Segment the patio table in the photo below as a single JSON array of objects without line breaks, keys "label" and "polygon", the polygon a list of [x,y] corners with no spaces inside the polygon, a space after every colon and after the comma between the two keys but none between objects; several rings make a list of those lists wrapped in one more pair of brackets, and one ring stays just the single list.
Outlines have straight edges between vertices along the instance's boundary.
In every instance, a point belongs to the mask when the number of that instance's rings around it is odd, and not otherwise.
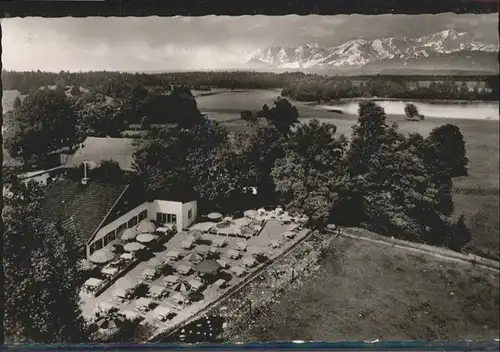
[{"label": "patio table", "polygon": [[106,267],[101,270],[102,273],[109,276],[114,276],[117,272],[118,274],[119,269],[115,267]]}]

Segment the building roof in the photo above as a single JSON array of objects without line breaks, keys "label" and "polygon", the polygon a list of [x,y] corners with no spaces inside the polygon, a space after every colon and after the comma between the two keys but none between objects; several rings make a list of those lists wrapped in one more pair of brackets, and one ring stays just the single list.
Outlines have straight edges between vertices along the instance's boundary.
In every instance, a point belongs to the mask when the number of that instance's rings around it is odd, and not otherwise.
[{"label": "building roof", "polygon": [[60,179],[53,182],[50,186],[46,188],[42,209],[42,216],[48,221],[56,222],[61,221],[62,227],[80,236],[83,241],[87,242],[105,219],[110,211],[121,197],[128,186],[108,183],[90,182],[86,187],[75,181]]},{"label": "building roof", "polygon": [[85,161],[93,161],[99,166],[104,160],[112,160],[118,163],[121,169],[128,171],[132,171],[132,164],[134,159],[133,155],[142,145],[141,139],[131,138],[92,137],[87,137],[73,155],[69,157],[66,163],[66,166],[73,167],[78,167]]}]

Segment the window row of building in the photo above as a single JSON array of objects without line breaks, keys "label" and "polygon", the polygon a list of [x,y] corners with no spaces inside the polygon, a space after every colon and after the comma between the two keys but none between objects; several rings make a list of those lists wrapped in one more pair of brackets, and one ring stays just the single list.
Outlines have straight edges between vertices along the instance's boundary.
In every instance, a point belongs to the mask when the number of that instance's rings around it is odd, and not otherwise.
[{"label": "window row of building", "polygon": [[136,216],[131,217],[128,221],[118,226],[116,229],[109,232],[103,237],[90,245],[90,254],[91,254],[98,250],[103,248],[120,236],[123,231],[128,228],[131,228],[137,225],[141,221],[147,218],[147,210],[144,210]]},{"label": "window row of building", "polygon": [[[140,222],[148,217],[147,210],[144,210],[136,216],[131,217],[128,221],[121,224],[116,229],[109,232],[103,237],[90,245],[90,255],[96,251],[103,248],[113,241],[118,238],[124,230],[128,228],[132,228]],[[156,220],[158,225],[169,224],[177,224],[177,214],[159,213],[159,211],[156,215]],[[192,211],[193,210],[189,209],[188,214],[188,218],[191,219],[192,217]]]}]

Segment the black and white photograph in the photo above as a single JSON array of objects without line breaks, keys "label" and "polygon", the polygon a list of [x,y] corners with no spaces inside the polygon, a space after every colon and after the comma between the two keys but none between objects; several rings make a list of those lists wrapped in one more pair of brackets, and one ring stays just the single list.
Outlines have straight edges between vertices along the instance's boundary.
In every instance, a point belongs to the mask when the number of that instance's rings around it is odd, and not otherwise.
[{"label": "black and white photograph", "polygon": [[5,304],[4,331],[6,344],[45,343],[240,343],[280,341],[491,340],[499,339],[499,51],[498,14],[439,14],[232,16],[2,18],[3,254]]}]

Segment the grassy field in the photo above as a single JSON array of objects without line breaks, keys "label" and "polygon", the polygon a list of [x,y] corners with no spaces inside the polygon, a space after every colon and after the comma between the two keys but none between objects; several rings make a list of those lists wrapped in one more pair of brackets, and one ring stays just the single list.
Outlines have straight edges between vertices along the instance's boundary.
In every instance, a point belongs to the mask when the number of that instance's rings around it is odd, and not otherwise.
[{"label": "grassy field", "polygon": [[267,313],[255,318],[251,328],[231,338],[232,341],[311,340],[401,340],[420,339],[424,340],[457,339],[487,339],[498,338],[499,320],[498,310],[499,306],[498,274],[466,264],[445,262],[428,255],[418,255],[399,249],[388,250],[387,246],[347,238],[339,237],[325,250],[319,271],[304,280],[303,284],[286,292],[278,301],[266,309]]}]

